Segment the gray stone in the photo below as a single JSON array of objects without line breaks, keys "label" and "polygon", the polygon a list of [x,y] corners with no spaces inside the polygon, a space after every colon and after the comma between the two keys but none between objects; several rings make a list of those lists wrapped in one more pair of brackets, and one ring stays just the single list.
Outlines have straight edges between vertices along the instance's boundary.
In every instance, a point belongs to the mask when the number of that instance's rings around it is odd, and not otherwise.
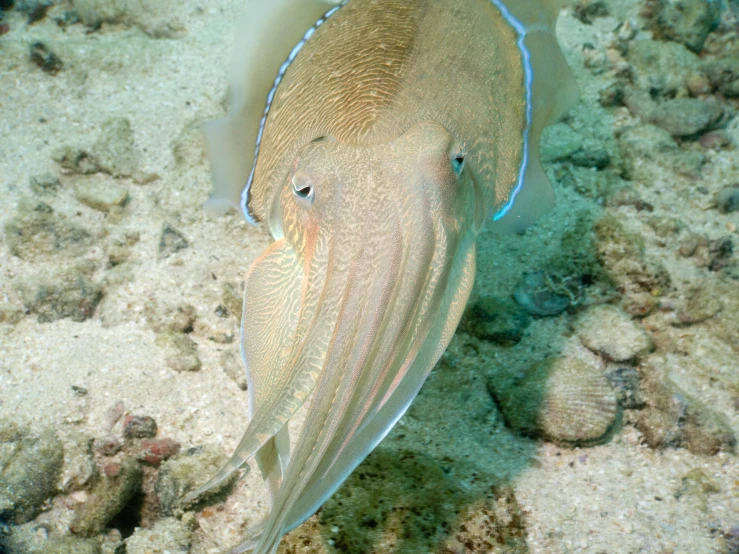
[{"label": "gray stone", "polygon": [[96,540],[65,536],[60,536],[54,533],[50,533],[47,527],[34,523],[28,523],[23,525],[10,528],[10,533],[6,536],[0,535],[0,551],[4,554],[102,554],[100,546]]},{"label": "gray stone", "polygon": [[637,413],[636,426],[641,432],[647,445],[655,449],[670,447],[683,447],[697,455],[714,455],[721,451],[733,452],[736,444],[736,439],[729,423],[723,415],[711,409],[681,389],[660,368],[647,366],[641,372],[643,379],[643,391],[646,407]]},{"label": "gray stone", "polygon": [[247,390],[248,386],[245,369],[238,351],[232,350],[226,350],[221,353],[220,358],[220,363],[223,370],[237,385],[242,390]]},{"label": "gray stone", "polygon": [[723,118],[724,110],[721,104],[716,101],[708,101],[692,98],[680,98],[662,101],[651,113],[651,121],[672,135],[680,137],[693,136],[711,129]]},{"label": "gray stone", "polygon": [[628,59],[632,68],[634,80],[639,89],[652,93],[667,96],[673,96],[680,90],[685,88],[687,81],[700,64],[700,59],[681,44],[670,42],[661,42],[650,40],[634,40],[629,45]]},{"label": "gray stone", "polygon": [[165,350],[166,360],[167,365],[172,369],[179,372],[188,371],[196,371],[200,370],[202,365],[197,353],[197,344],[187,334],[173,331],[166,331],[158,335],[155,343]]},{"label": "gray stone", "polygon": [[48,429],[38,432],[9,421],[0,421],[0,520],[21,524],[33,519],[40,512],[45,501],[55,492],[64,458],[63,445],[53,430]]},{"label": "gray stone", "polygon": [[92,177],[78,180],[74,186],[75,196],[78,201],[94,209],[104,212],[108,212],[115,207],[122,207],[128,200],[129,194],[127,189],[108,180],[103,180]]},{"label": "gray stone", "polygon": [[26,260],[33,260],[41,256],[63,252],[73,255],[84,252],[92,242],[93,236],[87,229],[70,222],[62,216],[57,216],[48,205],[42,202],[21,202],[18,212],[5,226],[6,240],[12,254]]},{"label": "gray stone", "polygon": [[125,118],[113,118],[104,122],[98,139],[91,149],[100,170],[116,177],[131,177],[137,172],[140,162],[140,155],[135,148],[132,128],[129,120]]},{"label": "gray stone", "polygon": [[193,534],[186,524],[172,516],[158,521],[149,529],[137,528],[133,535],[126,540],[126,554],[150,554],[154,552],[166,552],[170,554],[190,554],[193,538]]},{"label": "gray stone", "polygon": [[90,483],[97,474],[97,468],[92,456],[92,447],[93,439],[78,431],[72,430],[63,435],[62,440],[64,447],[64,463],[59,482],[59,490],[66,494],[81,489]]},{"label": "gray stone", "polygon": [[540,153],[541,160],[544,164],[568,159],[577,152],[582,149],[585,141],[583,136],[572,129],[569,125],[560,122],[547,127],[542,134]]},{"label": "gray stone", "polygon": [[159,258],[161,259],[166,258],[181,250],[188,248],[189,244],[186,238],[183,234],[168,223],[164,223],[160,237],[159,246]]},{"label": "gray stone", "polygon": [[588,348],[609,360],[620,362],[631,360],[650,351],[653,347],[652,341],[648,334],[625,313],[616,306],[606,304],[592,307],[579,315],[574,324],[574,329],[583,344]]},{"label": "gray stone", "polygon": [[54,194],[61,188],[61,184],[59,180],[56,176],[49,174],[42,174],[30,178],[30,187],[33,193],[37,195],[47,195]]},{"label": "gray stone", "polygon": [[525,274],[513,294],[515,301],[531,315],[542,316],[551,316],[559,314],[568,308],[570,304],[569,290],[563,285],[559,286],[544,271]]},{"label": "gray stone", "polygon": [[101,533],[107,525],[111,521],[141,492],[143,473],[138,463],[130,458],[119,464],[111,462],[106,465],[102,476],[90,493],[88,500],[78,510],[70,527],[75,534],[86,537],[90,537]]},{"label": "gray stone", "polygon": [[464,326],[474,335],[484,340],[510,346],[520,341],[531,320],[529,315],[511,299],[491,296],[483,296],[476,301],[469,312]]},{"label": "gray stone", "polygon": [[[220,469],[227,460],[226,454],[221,448],[209,445],[191,448],[181,452],[163,463],[160,468],[155,488],[163,514],[167,516],[172,515],[179,508],[183,508],[182,501],[185,495],[194,490]],[[229,490],[238,475],[234,475],[223,483],[198,499],[198,503],[208,502],[220,497]]]},{"label": "gray stone", "polygon": [[721,11],[721,2],[717,0],[662,0],[656,4],[660,7],[656,21],[659,29],[666,38],[683,44],[694,52],[699,53],[709,32],[718,25]]},{"label": "gray stone", "polygon": [[700,152],[682,150],[666,130],[651,124],[646,124],[637,126],[626,131],[619,137],[619,147],[622,159],[624,178],[650,183],[656,179],[663,178],[665,169],[681,174],[694,177],[698,175],[706,157]]},{"label": "gray stone", "polygon": [[739,96],[739,54],[716,60],[710,60],[703,64],[702,69],[706,74],[712,86],[727,97],[735,97]]},{"label": "gray stone", "polygon": [[725,187],[716,195],[716,203],[718,208],[721,213],[731,213],[739,210],[739,184]]},{"label": "gray stone", "polygon": [[88,278],[84,271],[75,268],[52,277],[43,275],[24,280],[19,286],[23,302],[28,311],[37,315],[39,322],[46,323],[69,317],[74,321],[83,321],[92,317],[103,295],[103,290],[101,286]]}]

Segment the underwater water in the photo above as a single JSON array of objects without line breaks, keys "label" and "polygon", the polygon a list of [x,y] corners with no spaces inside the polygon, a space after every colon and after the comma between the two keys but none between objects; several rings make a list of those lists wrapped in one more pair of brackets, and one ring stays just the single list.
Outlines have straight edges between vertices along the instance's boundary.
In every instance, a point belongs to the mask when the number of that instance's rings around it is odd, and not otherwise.
[{"label": "underwater water", "polygon": [[[523,233],[502,235],[484,229],[478,240],[476,281],[469,303],[451,343],[404,417],[317,513],[283,538],[279,553],[734,553],[739,552],[739,466],[735,455],[739,418],[739,12],[734,4],[699,0],[578,0],[560,16],[557,35],[580,89],[580,99],[564,118],[544,131],[540,156],[558,197],[555,208]],[[226,111],[229,65],[241,0],[0,0],[0,186],[5,200],[0,225],[0,554],[221,553],[238,544],[268,510],[267,494],[256,469],[186,506],[181,498],[214,474],[235,449],[248,421],[247,384],[238,349],[244,273],[272,241],[265,229],[250,226],[235,211],[217,218],[202,211],[212,186],[201,126]],[[289,421],[293,437],[303,422],[304,412]]]}]

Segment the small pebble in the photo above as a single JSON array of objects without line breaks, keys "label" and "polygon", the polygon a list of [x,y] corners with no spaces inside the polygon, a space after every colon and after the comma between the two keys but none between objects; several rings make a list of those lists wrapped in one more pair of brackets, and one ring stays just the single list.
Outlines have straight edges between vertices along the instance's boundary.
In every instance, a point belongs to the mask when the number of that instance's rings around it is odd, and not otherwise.
[{"label": "small pebble", "polygon": [[606,304],[589,308],[578,317],[574,324],[575,331],[584,345],[591,350],[600,354],[609,360],[621,362],[633,359],[650,351],[654,347],[648,334],[625,313],[616,306]]},{"label": "small pebble", "polygon": [[242,390],[247,390],[248,386],[246,376],[246,372],[238,352],[231,350],[222,351],[220,358],[220,363],[223,370],[237,385]]},{"label": "small pebble", "polygon": [[86,388],[79,386],[73,385],[71,386],[72,390],[76,396],[84,397],[88,394],[88,390]]},{"label": "small pebble", "polygon": [[168,223],[165,223],[161,232],[159,244],[159,258],[161,259],[169,257],[175,253],[188,247],[189,243],[183,234]]},{"label": "small pebble", "polygon": [[76,200],[94,209],[104,212],[108,212],[116,206],[121,207],[128,201],[129,194],[127,189],[107,180],[103,180],[94,177],[90,178],[83,178],[76,183],[74,188]]},{"label": "small pebble", "polygon": [[51,74],[57,74],[63,67],[63,61],[43,43],[38,41],[31,44],[29,51],[31,59],[34,63],[44,71]]},{"label": "small pebble", "polygon": [[157,425],[154,419],[149,416],[143,416],[135,415],[133,416],[127,416],[124,421],[124,429],[123,433],[126,438],[151,438],[155,436],[157,432]]},{"label": "small pebble", "polygon": [[631,367],[620,367],[618,366],[606,371],[605,375],[615,390],[619,404],[625,409],[638,409],[643,407],[644,403],[640,393],[640,377],[638,371]]},{"label": "small pebble", "polygon": [[544,272],[526,273],[513,294],[515,301],[531,315],[542,316],[554,316],[566,310],[570,304],[570,297],[562,293],[568,290],[562,285],[558,288],[550,277]]},{"label": "small pebble", "polygon": [[140,451],[137,457],[148,464],[157,467],[164,461],[175,455],[179,452],[181,447],[179,443],[169,438],[164,438],[160,439],[145,439],[140,442]]},{"label": "small pebble", "polygon": [[54,194],[61,188],[61,184],[58,178],[50,174],[36,175],[30,179],[30,187],[33,193],[37,195],[43,195]]},{"label": "small pebble", "polygon": [[510,299],[491,296],[485,296],[479,298],[468,312],[465,325],[470,332],[479,338],[506,346],[512,345],[520,341],[531,320],[530,316],[520,307]]},{"label": "small pebble", "polygon": [[95,450],[103,456],[110,457],[118,453],[122,448],[122,444],[119,438],[114,435],[110,435],[95,441]]},{"label": "small pebble", "polygon": [[716,196],[716,202],[718,209],[721,213],[731,213],[739,210],[739,184],[724,187]]}]

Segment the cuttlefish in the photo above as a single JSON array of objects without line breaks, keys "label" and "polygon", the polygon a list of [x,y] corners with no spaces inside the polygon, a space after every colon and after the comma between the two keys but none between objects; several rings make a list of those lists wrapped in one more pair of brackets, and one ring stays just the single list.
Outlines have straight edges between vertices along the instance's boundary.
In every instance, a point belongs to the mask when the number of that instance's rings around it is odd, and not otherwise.
[{"label": "cuttlefish", "polygon": [[[206,136],[215,182],[213,205],[228,203],[240,207],[248,221],[265,225],[275,242],[253,263],[246,276],[241,335],[242,355],[248,378],[249,424],[229,463],[185,500],[190,500],[223,482],[253,458],[266,482],[270,513],[233,552],[275,553],[283,535],[313,514],[392,428],[410,404],[451,339],[470,294],[475,273],[477,235],[485,222],[501,229],[522,229],[551,206],[554,194],[538,160],[541,129],[564,113],[577,94],[574,83],[553,33],[559,6],[552,0],[248,0],[236,47],[229,115],[206,126]],[[310,396],[305,421],[291,451],[287,422]]]}]

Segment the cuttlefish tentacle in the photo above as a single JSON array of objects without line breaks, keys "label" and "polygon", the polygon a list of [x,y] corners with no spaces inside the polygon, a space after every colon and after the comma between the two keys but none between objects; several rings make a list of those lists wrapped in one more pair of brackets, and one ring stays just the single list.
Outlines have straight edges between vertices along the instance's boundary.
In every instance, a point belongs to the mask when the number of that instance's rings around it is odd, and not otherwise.
[{"label": "cuttlefish tentacle", "polygon": [[[397,381],[390,374],[384,381],[377,383],[378,388],[391,389],[385,397],[385,401],[359,428],[352,440],[345,441],[343,431],[356,426],[364,417],[344,409],[345,405],[333,406],[328,418],[318,430],[332,429],[331,433],[322,435],[321,448],[311,450],[314,457],[312,462],[294,459],[305,470],[301,473],[302,481],[285,481],[285,506],[292,506],[288,515],[276,510],[272,514],[279,515],[281,519],[272,523],[268,520],[267,529],[272,528],[272,534],[261,538],[257,552],[272,552],[271,548],[276,547],[276,540],[284,533],[298,525],[314,512],[367,454],[385,435],[404,412],[422,384],[440,352],[433,351],[429,356],[418,356],[411,365],[418,369],[411,378]],[[412,350],[420,349],[421,345],[450,338],[461,315],[474,278],[474,241],[468,240],[458,259],[443,270],[444,277],[440,280],[456,284],[451,293],[448,288],[441,303],[449,305],[452,317],[450,324],[431,326],[435,329],[423,329],[412,346]],[[357,395],[354,385],[363,376],[373,371],[356,366],[352,370],[361,374],[343,383],[336,398],[342,398],[347,394],[351,395],[343,404],[352,405],[373,399],[371,390],[365,395]],[[324,405],[312,406],[308,417],[316,416],[326,409]],[[247,551],[241,548],[237,552]]]},{"label": "cuttlefish tentacle", "polygon": [[[302,270],[293,250],[283,241],[276,241],[253,265],[247,277],[247,286],[242,324],[244,328],[244,354],[252,387],[254,412],[248,428],[231,458],[223,468],[207,482],[184,498],[186,503],[219,485],[240,469],[277,434],[313,390],[325,353],[323,346],[327,341],[331,330],[330,323],[319,328],[315,324],[323,314],[337,311],[326,283],[315,283],[313,278],[301,279]],[[280,282],[285,273],[292,289],[301,283],[301,303],[294,333],[285,334],[283,340],[254,340],[253,337],[264,337],[264,330],[272,331],[275,324],[269,317],[278,315],[280,306],[285,308],[291,304],[283,302],[285,295],[264,295],[264,290]],[[278,350],[264,345],[285,343],[293,338],[288,357]],[[320,268],[333,265],[330,259],[324,259],[320,254],[311,257],[312,263]],[[249,302],[252,289],[264,298],[265,302]],[[309,274],[322,278],[323,271],[314,271]],[[280,366],[268,365],[284,359]],[[340,278],[346,278],[341,271],[336,271]],[[325,242],[331,244],[331,238]]]}]

